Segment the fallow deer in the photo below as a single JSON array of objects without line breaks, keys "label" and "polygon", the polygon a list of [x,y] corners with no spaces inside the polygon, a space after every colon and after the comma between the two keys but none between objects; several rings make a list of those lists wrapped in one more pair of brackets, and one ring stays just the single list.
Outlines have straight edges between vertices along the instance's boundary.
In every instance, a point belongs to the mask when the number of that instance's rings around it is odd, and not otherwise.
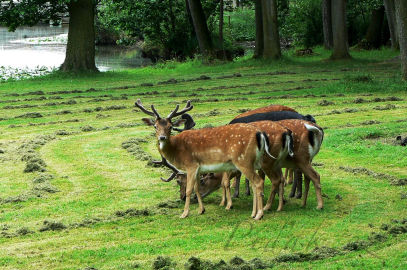
[{"label": "fallow deer", "polygon": [[[235,117],[229,124],[238,123],[251,123],[265,120],[272,121],[276,121],[288,119],[300,119],[310,121],[314,123],[316,122],[314,118],[310,115],[305,115],[300,114],[293,109],[289,107],[282,105],[271,105],[264,107],[260,108],[246,112]],[[292,169],[286,169],[285,177],[283,178],[288,179],[289,184],[294,180],[294,181],[290,195],[290,197],[294,197],[297,190],[297,198],[301,198],[302,194],[302,176],[301,171],[297,170],[294,174]],[[234,197],[239,197],[240,181],[241,175],[237,174],[235,179],[235,190]],[[250,196],[250,191],[248,181],[246,181],[246,194]]]},{"label": "fallow deer", "polygon": [[154,120],[147,118],[142,119],[148,126],[154,126],[156,130],[157,144],[158,149],[162,157],[179,169],[184,170],[187,174],[186,197],[185,206],[181,218],[186,218],[189,214],[189,207],[192,190],[194,187],[196,193],[199,205],[199,214],[203,214],[205,210],[202,201],[199,190],[199,182],[197,178],[201,173],[220,172],[238,170],[247,176],[252,183],[254,197],[253,204],[252,217],[258,220],[262,218],[263,214],[263,199],[262,197],[264,180],[256,173],[256,169],[260,168],[265,151],[271,156],[268,150],[268,140],[267,136],[255,127],[247,124],[242,124],[228,125],[215,128],[208,128],[197,130],[188,130],[171,137],[171,131],[174,126],[177,126],[186,121],[182,119],[173,123],[172,118],[179,116],[192,109],[192,107],[189,100],[184,109],[178,112],[179,104],[167,117],[162,118],[151,104],[152,111],[145,109],[139,98],[135,105],[145,113],[155,118]]},{"label": "fallow deer", "polygon": [[[298,168],[304,170],[305,178],[305,193],[304,193],[302,205],[305,206],[307,200],[309,188],[309,178],[313,181],[316,190],[318,205],[318,209],[323,208],[323,203],[321,195],[320,178],[319,174],[313,169],[311,164],[312,160],[319,150],[322,143],[324,133],[322,129],[315,124],[304,120],[282,120],[275,123],[283,125],[292,131],[293,139],[293,150],[294,154],[293,157],[287,156],[286,160],[282,161],[281,167]],[[222,181],[222,174],[212,174],[204,177],[202,187],[200,190],[202,196],[206,196],[219,188]],[[268,204],[265,206],[266,210],[270,205],[273,198],[269,198]],[[181,191],[180,189],[181,198],[185,191],[183,190],[181,184]],[[185,181],[181,176],[180,181]]]},{"label": "fallow deer", "polygon": [[[276,192],[279,191],[279,205],[277,211],[281,211],[283,206],[283,198],[284,186],[282,180],[281,163],[286,160],[287,156],[293,156],[293,150],[292,145],[293,141],[290,130],[281,125],[271,121],[261,121],[250,123],[250,124],[258,128],[268,136],[270,142],[269,153],[276,158],[272,158],[268,155],[264,155],[261,170],[263,174],[263,180],[266,174],[272,183],[272,187],[269,201],[273,201]],[[221,206],[225,204],[225,197],[227,200],[227,204],[226,208],[230,209],[232,203],[230,195],[230,185],[229,181],[232,175],[229,171],[223,175],[222,183],[223,191]],[[271,208],[271,203],[264,208],[265,211]]]}]

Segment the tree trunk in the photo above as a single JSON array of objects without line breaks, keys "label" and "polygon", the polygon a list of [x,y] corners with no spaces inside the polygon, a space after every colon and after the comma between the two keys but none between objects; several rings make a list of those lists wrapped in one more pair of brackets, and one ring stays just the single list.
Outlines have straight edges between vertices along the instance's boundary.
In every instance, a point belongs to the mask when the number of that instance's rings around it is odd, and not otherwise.
[{"label": "tree trunk", "polygon": [[255,50],[254,54],[254,58],[260,58],[263,56],[264,40],[263,24],[262,9],[262,5],[261,0],[255,0],[255,11],[256,31]]},{"label": "tree trunk", "polygon": [[61,65],[60,70],[65,71],[97,71],[95,63],[95,31],[94,27],[95,5],[93,0],[83,0],[79,1],[71,1],[68,5],[70,19],[69,24],[68,41],[66,51],[66,57],[64,63]]},{"label": "tree trunk", "polygon": [[331,57],[332,60],[341,59],[345,59],[350,58],[349,50],[348,45],[346,23],[346,0],[336,0],[331,3],[332,24],[333,40],[333,51]]},{"label": "tree trunk", "polygon": [[377,49],[381,46],[382,28],[384,17],[384,7],[382,6],[380,7],[372,10],[370,22],[365,38],[365,40],[366,44],[363,46],[367,46],[367,49],[373,49],[371,48]]},{"label": "tree trunk", "polygon": [[224,18],[224,1],[222,0],[220,0],[219,18],[219,39],[222,50],[223,48],[223,43],[224,39],[223,36]]},{"label": "tree trunk", "polygon": [[324,47],[327,49],[332,49],[333,45],[332,21],[331,10],[331,0],[322,0],[322,17],[323,25],[324,43]]},{"label": "tree trunk", "polygon": [[277,59],[281,57],[281,52],[279,34],[278,30],[277,13],[277,5],[276,0],[262,0],[262,10],[263,24],[264,40],[263,57],[266,59]]},{"label": "tree trunk", "polygon": [[211,56],[213,53],[213,44],[211,38],[210,33],[208,29],[206,18],[203,10],[202,5],[200,0],[188,0],[191,14],[195,31],[198,41],[201,53],[205,57]]},{"label": "tree trunk", "polygon": [[397,22],[399,37],[400,50],[400,54],[402,73],[402,78],[407,81],[407,1],[405,0],[395,0],[396,14]]},{"label": "tree trunk", "polygon": [[399,42],[398,31],[396,15],[395,5],[394,0],[384,0],[384,4],[386,12],[387,19],[389,27],[391,43],[391,46],[393,50],[399,50]]}]

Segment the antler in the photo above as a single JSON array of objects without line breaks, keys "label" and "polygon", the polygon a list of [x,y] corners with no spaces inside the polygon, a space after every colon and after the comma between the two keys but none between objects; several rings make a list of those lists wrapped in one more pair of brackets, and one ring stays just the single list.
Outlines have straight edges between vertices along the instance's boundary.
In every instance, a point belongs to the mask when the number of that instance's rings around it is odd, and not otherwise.
[{"label": "antler", "polygon": [[148,115],[158,117],[156,118],[160,118],[159,114],[158,113],[155,109],[153,105],[151,105],[152,110],[153,110],[152,112],[147,110],[147,109],[144,108],[140,99],[138,99],[135,104],[135,106],[137,106],[142,111]]},{"label": "antler", "polygon": [[177,175],[178,174],[180,174],[179,170],[172,165],[173,164],[168,163],[166,159],[163,157],[162,156],[162,161],[153,161],[154,164],[162,165],[167,167],[173,171],[173,172],[169,178],[165,179],[166,178],[161,178],[161,180],[165,182],[169,182],[174,179]]},{"label": "antler", "polygon": [[188,100],[186,105],[185,108],[178,112],[177,112],[179,108],[179,105],[176,106],[175,110],[173,110],[167,117],[168,119],[172,119],[171,118],[179,116],[183,114],[188,111],[192,110],[193,108],[192,104],[191,106],[191,102],[192,101]]},{"label": "antler", "polygon": [[192,116],[186,113],[182,115],[181,118],[186,120],[185,125],[184,123],[184,128],[182,129],[177,128],[173,128],[173,130],[180,132],[184,131],[185,130],[189,130],[193,128],[196,124],[193,119]]}]

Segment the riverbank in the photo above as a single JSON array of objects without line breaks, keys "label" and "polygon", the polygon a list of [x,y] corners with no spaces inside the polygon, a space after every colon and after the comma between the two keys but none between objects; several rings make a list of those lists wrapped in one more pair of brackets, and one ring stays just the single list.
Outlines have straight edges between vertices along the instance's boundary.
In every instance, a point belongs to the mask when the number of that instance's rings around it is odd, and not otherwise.
[{"label": "riverbank", "polygon": [[[407,136],[406,115],[407,85],[401,81],[399,64],[388,60],[397,55],[389,50],[352,52],[353,60],[334,62],[326,61],[330,53],[317,48],[315,56],[293,57],[294,52],[286,52],[282,61],[265,62],[242,58],[233,63],[203,65],[195,59],[184,63],[169,62],[150,67],[92,74],[63,74],[58,72],[28,80],[0,83],[0,244],[0,268],[8,269],[151,269],[153,264],[183,269],[185,264],[204,263],[193,256],[216,263],[222,259],[230,266],[252,269],[261,265],[275,269],[330,269],[343,268],[368,269],[383,268],[400,269],[404,267],[407,247],[406,221],[407,171],[406,148],[396,143],[396,135]],[[252,198],[244,195],[243,186],[240,198],[234,199],[234,209],[227,211],[219,206],[221,194],[217,192],[204,199],[206,214],[198,215],[194,203],[189,219],[179,220],[184,203],[180,201],[176,182],[164,183],[159,178],[168,176],[169,171],[151,166],[150,160],[159,158],[151,127],[143,126],[141,118],[146,116],[133,106],[138,97],[146,106],[154,104],[160,113],[167,114],[178,104],[191,100],[195,108],[190,112],[199,127],[224,125],[242,111],[272,104],[285,104],[305,114],[312,114],[325,131],[325,138],[320,152],[313,162],[321,176],[324,210],[316,210],[315,190],[311,185],[307,208],[301,208],[301,200],[289,199],[282,212],[276,212],[276,203],[260,222],[254,222],[250,217]],[[270,185],[267,179],[265,193],[270,193]],[[244,258],[245,263],[234,256]]]}]

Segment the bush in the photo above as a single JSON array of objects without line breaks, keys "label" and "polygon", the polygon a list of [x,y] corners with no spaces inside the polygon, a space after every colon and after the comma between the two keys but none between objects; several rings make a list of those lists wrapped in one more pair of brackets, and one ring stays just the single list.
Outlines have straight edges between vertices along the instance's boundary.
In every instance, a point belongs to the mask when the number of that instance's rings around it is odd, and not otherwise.
[{"label": "bush", "polygon": [[321,0],[298,0],[294,2],[291,2],[288,14],[285,18],[284,24],[280,24],[280,31],[282,40],[290,40],[294,46],[308,48],[323,43],[323,30],[321,15]]},{"label": "bush", "polygon": [[[226,35],[230,36],[230,39],[234,41],[248,41],[255,40],[256,35],[255,14],[254,9],[246,8],[238,9],[233,12],[226,12],[224,18],[225,20],[224,31]],[[229,23],[229,16],[230,18],[230,26]]]}]

